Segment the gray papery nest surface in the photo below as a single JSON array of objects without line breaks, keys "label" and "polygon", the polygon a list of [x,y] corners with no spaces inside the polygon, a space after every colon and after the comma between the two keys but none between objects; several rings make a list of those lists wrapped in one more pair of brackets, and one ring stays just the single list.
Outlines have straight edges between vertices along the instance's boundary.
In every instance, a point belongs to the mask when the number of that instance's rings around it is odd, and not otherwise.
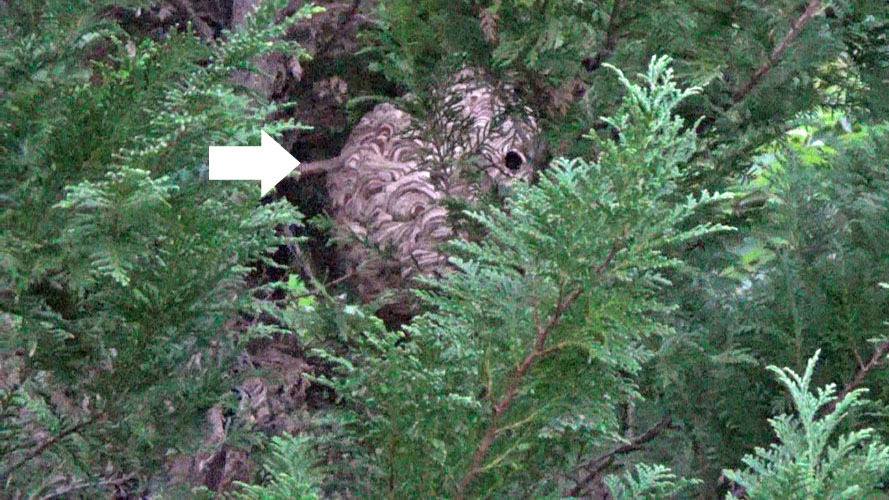
[{"label": "gray papery nest surface", "polygon": [[326,172],[332,215],[336,222],[335,234],[346,269],[365,303],[376,299],[386,290],[397,291],[387,305],[393,314],[410,316],[415,304],[403,292],[409,288],[413,277],[439,275],[447,272],[447,256],[438,249],[441,243],[458,235],[449,223],[444,201],[450,199],[474,201],[485,191],[502,188],[517,179],[529,181],[534,173],[532,158],[537,127],[529,109],[518,105],[512,90],[496,87],[473,70],[463,70],[455,75],[454,81],[425,113],[421,121],[390,103],[379,104],[362,118],[351,133],[340,155],[334,159],[304,164],[299,169],[302,175]]}]

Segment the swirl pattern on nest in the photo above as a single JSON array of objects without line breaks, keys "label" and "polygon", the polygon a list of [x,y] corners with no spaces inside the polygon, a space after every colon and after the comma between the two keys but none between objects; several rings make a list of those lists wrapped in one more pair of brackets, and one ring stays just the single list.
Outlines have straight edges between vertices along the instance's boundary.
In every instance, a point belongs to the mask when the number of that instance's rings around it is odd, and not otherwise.
[{"label": "swirl pattern on nest", "polygon": [[[362,118],[351,134],[340,156],[342,166],[328,174],[327,184],[343,257],[363,300],[371,301],[388,289],[405,290],[415,276],[443,274],[447,269],[447,257],[438,250],[439,244],[457,235],[448,223],[444,200],[451,198],[474,200],[483,191],[495,189],[516,179],[531,180],[533,165],[529,160],[537,125],[526,107],[517,108],[521,116],[513,116],[515,103],[506,101],[505,95],[470,69],[456,74],[456,82],[447,89],[444,119],[435,123],[414,121],[410,115],[389,103],[380,104]],[[390,307],[395,314],[410,315],[413,301],[401,296]]]}]

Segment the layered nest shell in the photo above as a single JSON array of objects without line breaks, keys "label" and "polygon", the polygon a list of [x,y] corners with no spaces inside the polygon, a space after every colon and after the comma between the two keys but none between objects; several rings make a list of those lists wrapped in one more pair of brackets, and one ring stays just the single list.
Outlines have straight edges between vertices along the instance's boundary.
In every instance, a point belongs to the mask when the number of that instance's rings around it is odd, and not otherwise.
[{"label": "layered nest shell", "polygon": [[447,256],[439,249],[442,242],[458,236],[448,219],[447,200],[476,201],[484,192],[503,188],[517,180],[530,181],[534,173],[534,156],[537,127],[529,109],[518,104],[513,91],[507,87],[497,86],[474,71],[462,70],[431,104],[424,103],[423,117],[414,117],[390,103],[379,104],[362,118],[352,132],[338,159],[337,168],[327,174],[327,184],[341,257],[362,299],[367,303],[379,298],[384,291],[394,291],[383,302],[391,314],[408,317],[416,310],[415,303],[406,292],[416,277],[441,275],[448,272]]}]

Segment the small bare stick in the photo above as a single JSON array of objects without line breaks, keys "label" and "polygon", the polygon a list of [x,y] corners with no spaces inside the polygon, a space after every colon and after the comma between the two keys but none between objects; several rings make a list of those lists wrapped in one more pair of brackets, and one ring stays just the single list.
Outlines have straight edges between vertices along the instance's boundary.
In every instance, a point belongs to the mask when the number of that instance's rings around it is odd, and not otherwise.
[{"label": "small bare stick", "polygon": [[337,169],[343,166],[344,161],[341,155],[330,159],[301,163],[299,167],[290,174],[290,177],[295,178],[310,176],[321,175]]}]

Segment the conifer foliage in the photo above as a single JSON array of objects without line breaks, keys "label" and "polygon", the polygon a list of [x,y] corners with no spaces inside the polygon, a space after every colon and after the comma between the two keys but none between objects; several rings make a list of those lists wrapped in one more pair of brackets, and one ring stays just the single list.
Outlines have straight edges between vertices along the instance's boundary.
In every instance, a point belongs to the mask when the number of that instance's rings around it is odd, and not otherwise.
[{"label": "conifer foliage", "polygon": [[852,431],[834,439],[833,435],[854,408],[864,405],[861,396],[868,390],[858,389],[838,397],[835,384],[829,384],[813,393],[809,390],[819,351],[808,362],[805,372],[801,377],[788,368],[768,367],[788,391],[797,415],[783,414],[769,421],[779,441],[767,449],[757,448],[754,454],[746,456],[743,461],[748,469],[744,471],[727,471],[725,475],[741,487],[745,498],[756,499],[786,498],[793,499],[829,498],[834,499],[879,498],[883,481],[889,471],[889,447],[882,443],[875,431],[869,428]]},{"label": "conifer foliage", "polygon": [[680,196],[675,190],[696,147],[693,129],[673,114],[676,105],[699,90],[678,88],[667,58],[656,58],[636,84],[614,69],[627,92],[624,102],[610,122],[621,134],[618,142],[589,135],[601,151],[597,159],[561,159],[535,186],[517,185],[506,207],[468,214],[487,231],[481,243],[454,242],[456,273],[434,284],[438,290],[421,294],[432,310],[407,327],[402,340],[374,337],[367,345],[384,349],[377,361],[350,374],[360,382],[340,389],[361,399],[372,420],[360,420],[358,437],[369,449],[370,492],[383,487],[394,497],[462,497],[484,491],[508,495],[531,490],[553,495],[574,484],[561,473],[580,457],[585,460],[618,432],[617,405],[635,396],[633,376],[651,355],[646,342],[673,335],[663,318],[670,309],[656,299],[659,290],[670,285],[663,272],[682,263],[662,253],[665,247],[728,228],[717,224],[682,225],[700,206],[730,198],[726,195]]},{"label": "conifer foliage", "polygon": [[[102,17],[95,2],[26,1],[4,4],[2,66],[3,231],[0,237],[4,320],[2,340],[3,370],[13,385],[1,387],[3,417],[0,475],[4,490],[31,497],[69,490],[80,493],[126,483],[139,484],[152,478],[167,454],[193,449],[201,435],[203,412],[228,392],[228,361],[244,338],[232,327],[239,312],[259,308],[244,280],[251,262],[260,259],[280,242],[274,226],[301,220],[298,212],[282,202],[259,207],[257,187],[244,183],[206,182],[207,146],[254,143],[273,107],[231,84],[232,71],[250,69],[251,59],[277,49],[300,53],[293,44],[275,42],[289,24],[314,12],[307,7],[280,25],[272,22],[281,2],[266,2],[242,30],[209,47],[191,33],[169,32],[163,40],[137,39]],[[281,121],[265,129],[274,135],[295,125]]]},{"label": "conifer foliage", "polygon": [[306,439],[286,435],[272,438],[271,442],[272,448],[264,468],[270,478],[265,485],[240,484],[244,488],[236,492],[234,498],[241,500],[259,499],[264,500],[314,500],[320,497],[320,490],[317,485],[321,482],[319,477],[311,471],[310,448]]},{"label": "conifer foliage", "polygon": [[[325,22],[314,23],[321,9],[297,0],[0,0],[0,497],[30,498],[227,496],[238,498],[884,498],[889,490],[887,431],[889,344],[889,3],[885,0],[664,1],[588,0],[327,0]],[[459,236],[436,249],[451,260],[442,273],[413,288],[421,308],[396,329],[357,294],[355,277],[331,258],[328,220],[314,216],[331,194],[304,175],[286,200],[260,200],[257,186],[247,182],[208,182],[207,146],[257,144],[261,127],[274,136],[299,133],[289,99],[342,117],[382,97],[406,108],[436,153],[427,168],[431,180],[468,163],[453,152],[475,150],[456,122],[440,89],[458,72],[481,75],[536,125],[527,134],[529,182],[514,179],[473,202],[441,199]],[[176,459],[202,457],[248,456],[239,477],[177,485]],[[277,343],[292,347],[285,384],[274,390],[249,366],[252,349]],[[247,84],[281,50],[290,72],[270,102]],[[192,7],[211,5],[211,11],[257,6],[238,27],[206,23]],[[252,414],[274,409],[287,414],[287,435],[259,436]],[[329,152],[349,130],[337,129],[295,143]],[[367,131],[369,152],[386,141],[386,123]],[[369,188],[375,195],[405,187],[383,177]],[[272,259],[287,249],[291,269]],[[353,55],[331,47],[360,47]]]}]

